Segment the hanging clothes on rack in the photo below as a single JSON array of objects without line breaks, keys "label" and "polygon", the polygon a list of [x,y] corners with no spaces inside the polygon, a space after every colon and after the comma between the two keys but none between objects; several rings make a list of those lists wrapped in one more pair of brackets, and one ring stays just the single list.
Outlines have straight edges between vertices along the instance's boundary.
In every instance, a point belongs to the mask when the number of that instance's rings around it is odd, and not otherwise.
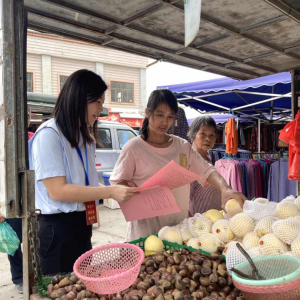
[{"label": "hanging clothes on rack", "polygon": [[250,145],[249,150],[253,151],[257,151],[258,147],[257,149],[258,143],[258,129],[255,125],[252,129],[250,139]]},{"label": "hanging clothes on rack", "polygon": [[273,151],[273,143],[274,145],[272,130],[271,131],[271,126],[267,124],[261,124],[261,134],[260,139],[261,151],[270,152],[268,151]]},{"label": "hanging clothes on rack", "polygon": [[239,173],[237,168],[233,160],[231,159],[221,159],[216,162],[215,166],[218,172],[220,173],[227,183],[229,185],[235,190],[242,192],[242,187]]},{"label": "hanging clothes on rack", "polygon": [[240,126],[239,129],[239,136],[240,144],[243,146],[247,145],[246,144],[244,133],[242,126]]},{"label": "hanging clothes on rack", "polygon": [[[279,202],[283,199],[290,195],[297,195],[297,180],[289,180],[288,177],[289,165],[288,158],[280,158],[280,163],[279,161],[275,162],[271,165],[268,183],[268,194],[267,198],[271,201],[275,202]],[[279,190],[277,187],[279,183]]]},{"label": "hanging clothes on rack", "polygon": [[264,153],[268,158],[262,158],[262,156],[256,159],[235,159],[231,158],[223,159],[219,159],[215,164],[217,171],[223,176],[226,181],[232,188],[242,192],[248,199],[252,199],[255,197],[267,197],[268,191],[268,181],[271,165],[276,161],[268,153]]},{"label": "hanging clothes on rack", "polygon": [[236,155],[238,151],[238,134],[236,126],[236,123],[234,118],[229,118],[225,127],[226,143],[226,153],[233,155]]},{"label": "hanging clothes on rack", "polygon": [[[209,150],[209,153],[211,157],[211,161],[213,165],[220,159],[224,158],[225,157],[229,157],[228,153],[226,156],[225,148],[225,144],[215,144],[216,148]],[[252,155],[250,151],[242,149],[238,149],[238,153],[235,156],[235,158],[247,159],[251,159],[252,157]]]}]

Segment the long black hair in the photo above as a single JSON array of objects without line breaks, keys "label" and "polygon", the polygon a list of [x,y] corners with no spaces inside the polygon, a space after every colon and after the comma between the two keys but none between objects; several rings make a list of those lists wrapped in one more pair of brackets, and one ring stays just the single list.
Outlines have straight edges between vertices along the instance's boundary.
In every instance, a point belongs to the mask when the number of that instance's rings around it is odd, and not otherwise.
[{"label": "long black hair", "polygon": [[[57,125],[65,137],[70,143],[72,147],[78,146],[80,137],[80,131],[81,131],[86,142],[90,144],[95,140],[91,135],[89,127],[86,122],[87,112],[87,103],[95,102],[104,94],[107,89],[107,86],[100,76],[89,70],[82,69],[75,72],[68,77],[58,97],[53,114]],[[93,126],[93,134],[96,139],[97,137],[97,122],[95,122]]]},{"label": "long black hair", "polygon": [[[160,104],[165,104],[169,106],[172,111],[173,111],[175,115],[178,111],[178,106],[177,99],[171,91],[167,89],[163,89],[159,90],[154,90],[151,94],[148,101],[147,108],[151,116]],[[146,141],[148,138],[148,132],[149,120],[146,116],[143,121],[142,128],[141,126],[140,133],[142,139]]]}]

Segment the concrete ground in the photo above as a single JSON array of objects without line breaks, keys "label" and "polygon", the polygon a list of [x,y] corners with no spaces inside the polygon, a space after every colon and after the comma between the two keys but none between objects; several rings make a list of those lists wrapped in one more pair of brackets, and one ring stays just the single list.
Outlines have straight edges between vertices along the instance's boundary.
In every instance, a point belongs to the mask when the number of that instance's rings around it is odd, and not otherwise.
[{"label": "concrete ground", "polygon": [[[100,217],[100,227],[98,228],[97,224],[93,225],[93,232],[92,243],[93,247],[115,242],[124,241],[127,227],[126,222],[122,213],[120,209],[112,210],[100,205],[99,209]],[[11,280],[10,266],[6,254],[0,253],[0,300],[15,299],[23,299],[22,295],[18,294],[14,285]]]}]

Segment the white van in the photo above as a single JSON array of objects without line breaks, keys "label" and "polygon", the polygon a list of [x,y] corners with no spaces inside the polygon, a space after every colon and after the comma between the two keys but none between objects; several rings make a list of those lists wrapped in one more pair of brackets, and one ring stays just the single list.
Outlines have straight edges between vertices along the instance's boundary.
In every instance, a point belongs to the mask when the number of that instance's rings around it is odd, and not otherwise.
[{"label": "white van", "polygon": [[127,125],[116,122],[106,121],[98,121],[97,127],[98,129],[98,138],[101,144],[96,146],[96,158],[95,162],[98,175],[99,182],[103,184],[103,172],[112,172],[122,149],[127,141],[137,136],[137,132]]}]

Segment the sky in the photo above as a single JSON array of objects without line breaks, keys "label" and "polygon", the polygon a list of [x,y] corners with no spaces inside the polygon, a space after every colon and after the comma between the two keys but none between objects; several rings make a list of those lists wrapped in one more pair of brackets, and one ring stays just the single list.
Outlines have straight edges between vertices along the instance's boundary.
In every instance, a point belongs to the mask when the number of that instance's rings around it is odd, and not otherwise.
[{"label": "sky", "polygon": [[[157,86],[178,84],[192,82],[200,81],[219,78],[224,77],[222,76],[211,73],[190,68],[177,65],[165,62],[159,62],[149,67],[147,67],[146,72],[147,98],[147,100],[152,91],[156,89]],[[192,118],[196,117],[200,114],[194,110],[190,108],[184,108],[187,118]],[[149,59],[149,64],[155,60]]]}]

